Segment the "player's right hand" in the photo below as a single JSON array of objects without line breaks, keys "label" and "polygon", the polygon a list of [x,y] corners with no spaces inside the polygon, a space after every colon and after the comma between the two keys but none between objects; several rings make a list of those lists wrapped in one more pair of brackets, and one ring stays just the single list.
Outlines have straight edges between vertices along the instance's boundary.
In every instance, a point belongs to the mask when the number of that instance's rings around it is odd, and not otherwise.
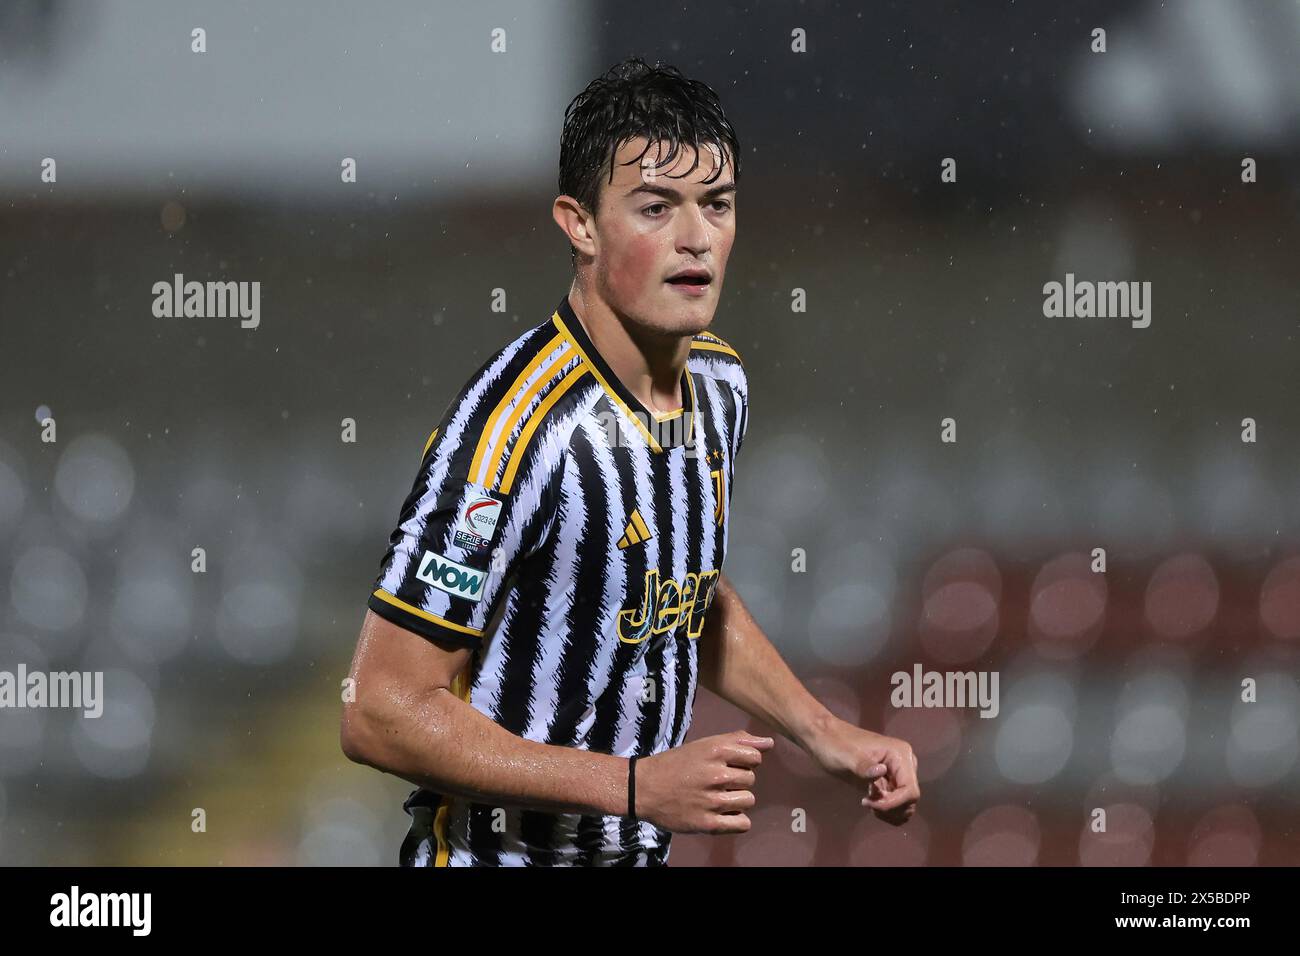
[{"label": "player's right hand", "polygon": [[701,739],[637,761],[635,805],[637,816],[672,832],[723,834],[748,832],[752,824],[745,811],[756,805],[752,789],[763,752],[775,746],[774,738],[756,736],[745,731],[734,731]]}]

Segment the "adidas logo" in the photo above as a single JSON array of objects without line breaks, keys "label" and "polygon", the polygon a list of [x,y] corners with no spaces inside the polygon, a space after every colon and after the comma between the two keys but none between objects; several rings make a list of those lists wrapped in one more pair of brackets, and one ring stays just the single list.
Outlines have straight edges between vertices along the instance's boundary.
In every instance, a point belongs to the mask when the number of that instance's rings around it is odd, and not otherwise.
[{"label": "adidas logo", "polygon": [[640,514],[638,509],[634,509],[623,535],[617,543],[618,549],[622,550],[648,540],[653,536]]}]

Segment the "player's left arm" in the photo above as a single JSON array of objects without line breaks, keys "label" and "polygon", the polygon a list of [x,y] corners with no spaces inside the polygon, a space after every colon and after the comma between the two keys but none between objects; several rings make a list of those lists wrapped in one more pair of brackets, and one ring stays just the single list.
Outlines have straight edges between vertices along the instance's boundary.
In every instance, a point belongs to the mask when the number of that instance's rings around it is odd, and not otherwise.
[{"label": "player's left arm", "polygon": [[729,579],[721,575],[698,644],[700,684],[754,717],[768,723],[810,754],[825,771],[866,791],[862,804],[871,808],[880,819],[898,826],[912,817],[920,794],[915,756],[908,742],[869,731],[836,717],[809,692],[789,668],[748,611]]}]

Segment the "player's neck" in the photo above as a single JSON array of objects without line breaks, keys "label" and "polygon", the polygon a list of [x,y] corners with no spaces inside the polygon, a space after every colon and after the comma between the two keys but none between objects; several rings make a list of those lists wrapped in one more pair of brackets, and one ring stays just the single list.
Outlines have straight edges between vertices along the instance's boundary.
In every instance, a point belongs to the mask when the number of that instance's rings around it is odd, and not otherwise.
[{"label": "player's neck", "polygon": [[643,333],[630,329],[607,304],[594,295],[585,296],[575,281],[569,293],[569,300],[588,337],[626,388],[648,409],[659,412],[673,412],[682,407],[681,379],[690,353],[692,336],[667,336]]}]

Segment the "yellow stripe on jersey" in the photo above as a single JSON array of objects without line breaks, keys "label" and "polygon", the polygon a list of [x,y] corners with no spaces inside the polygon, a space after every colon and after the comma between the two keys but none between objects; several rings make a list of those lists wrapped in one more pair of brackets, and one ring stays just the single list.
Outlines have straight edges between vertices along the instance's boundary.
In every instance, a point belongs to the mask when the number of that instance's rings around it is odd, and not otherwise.
[{"label": "yellow stripe on jersey", "polygon": [[558,400],[584,376],[594,370],[585,362],[575,368],[551,390],[529,418],[511,451],[509,463],[498,489],[502,495],[511,493],[516,474],[528,445],[535,431]]},{"label": "yellow stripe on jersey", "polygon": [[424,447],[422,454],[422,459],[428,453],[429,449],[434,441],[439,429],[436,426],[430,435]]},{"label": "yellow stripe on jersey", "polygon": [[378,598],[391,605],[432,623],[474,636],[482,637],[485,633],[480,630],[448,621],[436,615],[407,603],[386,591],[382,589],[376,589],[373,593]]},{"label": "yellow stripe on jersey", "polygon": [[738,354],[734,349],[719,340],[717,342],[693,340],[692,345],[692,350],[708,350],[721,352],[730,355],[743,363]]},{"label": "yellow stripe on jersey", "polygon": [[[548,377],[542,376],[528,388],[514,409],[501,432],[500,448],[494,450],[489,459],[491,466],[486,468],[485,474],[473,479],[486,488],[499,470],[507,452],[509,437],[535,398],[547,384],[555,380],[555,375]],[[516,451],[523,451],[523,435],[516,447]],[[563,352],[556,363],[564,361]],[[542,412],[539,405],[538,413]],[[552,407],[546,404],[546,408]],[[471,475],[475,474],[472,470]]]},{"label": "yellow stripe on jersey", "polygon": [[[535,373],[553,352],[563,344],[564,336],[558,333],[551,341],[547,343],[519,374],[488,418],[481,433],[471,465],[469,475],[471,481],[479,481],[477,477],[492,444],[497,425],[501,417],[506,414],[506,410],[522,389],[529,377]],[[510,431],[506,431],[503,436],[508,439]]]},{"label": "yellow stripe on jersey", "polygon": [[731,348],[730,344],[715,333],[707,330],[699,333],[695,336],[695,340],[702,340],[726,347]]},{"label": "yellow stripe on jersey", "polygon": [[433,834],[437,845],[434,867],[448,867],[448,863],[450,847],[446,837],[447,819],[450,808],[448,798],[444,795],[440,797],[433,825]]},{"label": "yellow stripe on jersey", "polygon": [[569,331],[558,311],[553,314],[553,321],[562,332],[581,357],[585,366],[602,386],[610,399],[620,407],[634,423],[640,431],[654,453],[663,453],[662,448],[637,414],[633,412],[606,380]]}]

